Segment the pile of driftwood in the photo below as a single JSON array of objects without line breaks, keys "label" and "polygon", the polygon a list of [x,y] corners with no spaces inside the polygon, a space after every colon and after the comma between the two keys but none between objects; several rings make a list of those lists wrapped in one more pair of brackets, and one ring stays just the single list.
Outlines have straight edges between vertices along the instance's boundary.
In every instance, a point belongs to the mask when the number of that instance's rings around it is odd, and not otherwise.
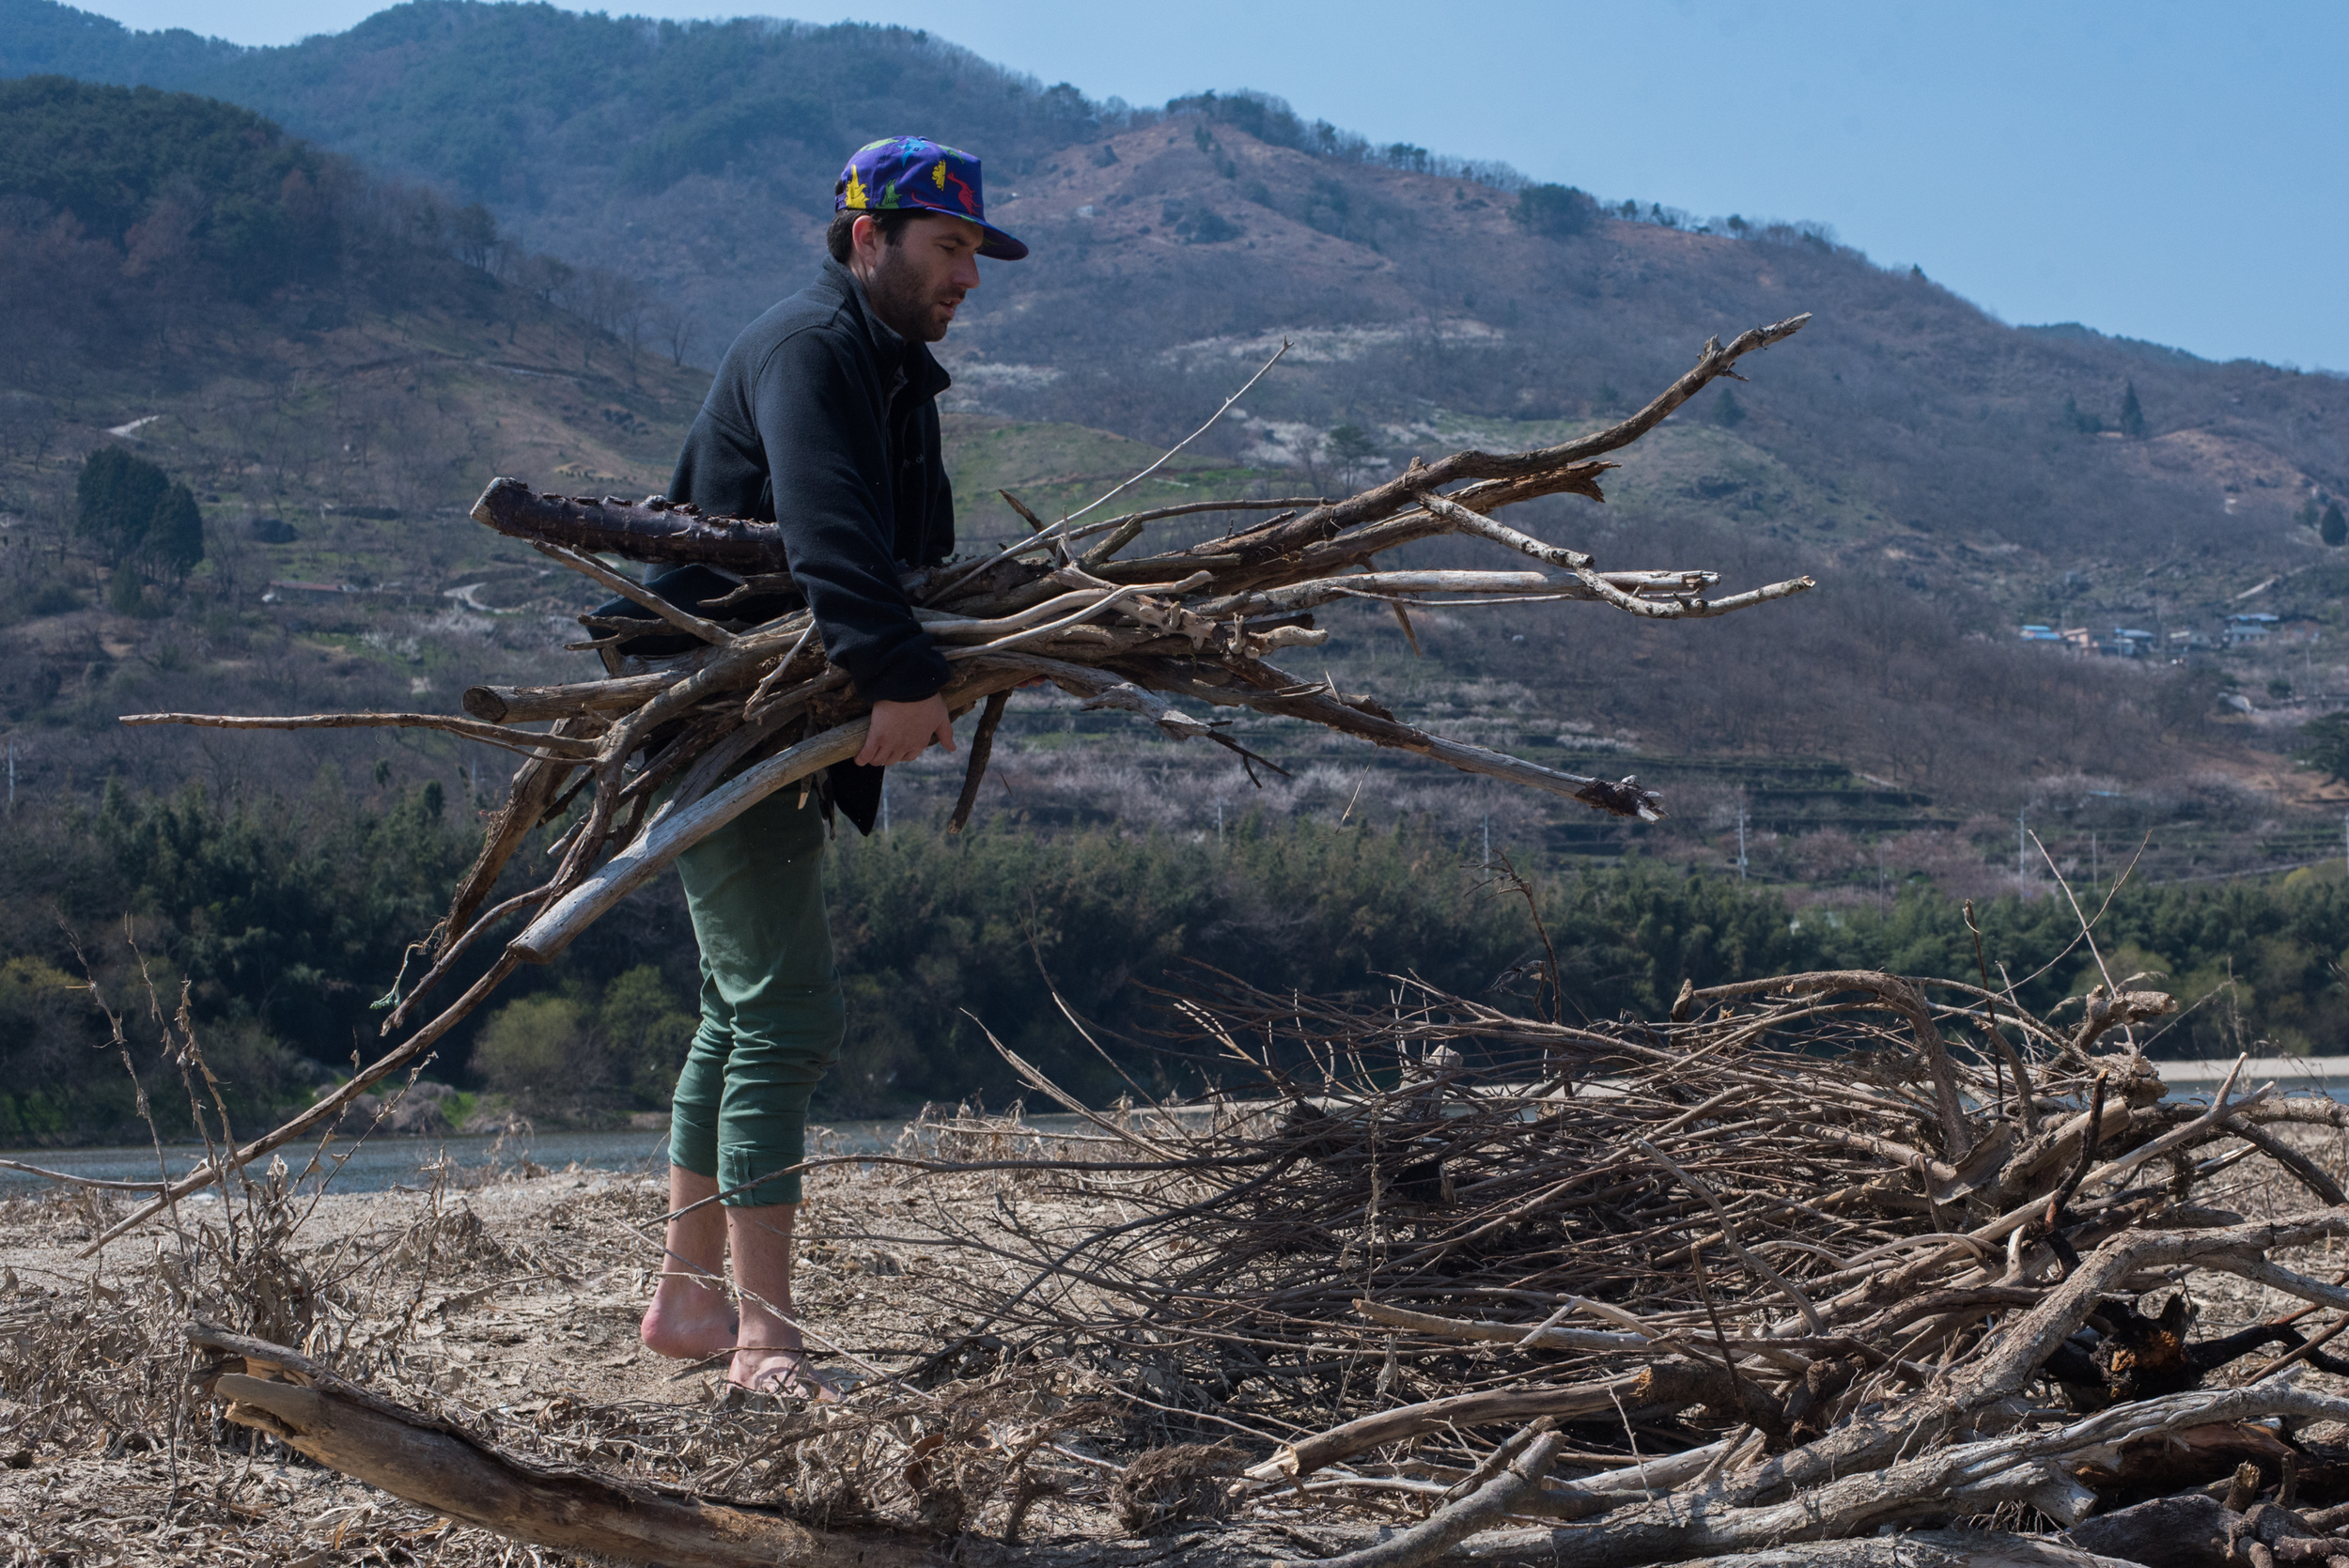
[{"label": "pile of driftwood", "polygon": [[[857,1160],[910,1195],[867,1204],[869,1237],[952,1261],[900,1284],[968,1326],[926,1357],[877,1368],[831,1426],[791,1425],[713,1452],[684,1486],[530,1459],[343,1380],[316,1362],[198,1325],[210,1387],[232,1417],[403,1497],[521,1539],[647,1561],[908,1560],[931,1516],[952,1516],[962,1554],[1019,1536],[1028,1503],[1112,1476],[1116,1527],[1130,1536],[1180,1535],[1179,1560],[1624,1565],[1663,1562],[2166,1565],[2342,1561],[2349,1545],[2349,1399],[2328,1391],[2349,1294],[2334,1250],[2349,1232],[2335,1101],[2224,1083],[2207,1103],[2170,1098],[2138,1036],[2173,1002],[2129,981],[2093,990],[2061,1022],[2022,1012],[2003,987],[1830,971],[1683,993],[1668,1018],[1601,1025],[1517,1016],[1404,984],[1376,1011],[1268,995],[1206,974],[1168,1001],[1227,1087],[1205,1103],[1086,1110],[1013,1057],[1034,1089],[1080,1115],[1075,1135],[972,1112],[921,1124],[897,1156]],[[883,1444],[892,1507],[849,1531],[727,1483],[759,1468],[821,1469],[850,1429]],[[1123,1432],[1088,1454],[1050,1436],[1074,1412],[956,1421],[937,1403],[1044,1379],[1081,1385]],[[1034,1533],[1022,1551],[1050,1561],[1078,1546]]]},{"label": "pile of driftwood", "polygon": [[[2173,1009],[2167,994],[2100,985],[2064,1024],[2030,1016],[1999,991],[1954,981],[1829,971],[1682,993],[1668,1020],[1595,1026],[1517,1017],[1405,984],[1376,1012],[1266,993],[1211,976],[1172,1001],[1234,1087],[1206,1110],[1091,1113],[1023,1064],[1030,1084],[1087,1117],[1100,1140],[1058,1182],[1066,1193],[1114,1194],[1117,1221],[1086,1229],[1014,1224],[1034,1283],[969,1303],[1004,1346],[1097,1364],[1180,1426],[1254,1436],[1231,1461],[1235,1498],[1408,1498],[1427,1511],[1411,1528],[1338,1559],[1352,1568],[1409,1568],[1472,1538],[1479,1560],[1625,1565],[1871,1535],[1885,1525],[1987,1517],[2076,1526],[2075,1538],[2131,1561],[2214,1560],[2342,1561],[2349,1541],[2349,1433],[2312,1442],[2297,1427],[2349,1420],[2349,1402],[2296,1382],[2302,1367],[2349,1373],[2322,1347],[2349,1322],[2349,1275],[2307,1262],[2349,1234],[2337,1151],[2312,1157],[2310,1132],[2349,1126],[2341,1103],[2223,1084],[2209,1104],[2169,1098],[2136,1026]],[[2223,1275],[2307,1304],[2228,1332],[2197,1332],[2198,1300]],[[2289,1218],[2251,1218],[2228,1206],[2251,1159],[2302,1194]]]},{"label": "pile of driftwood", "polygon": [[[1174,698],[1301,719],[1469,771],[1567,796],[1608,813],[1655,820],[1662,802],[1636,783],[1578,776],[1430,734],[1398,720],[1376,700],[1280,669],[1269,656],[1325,641],[1312,612],[1343,599],[1387,602],[1409,636],[1409,604],[1581,599],[1659,621],[1714,616],[1790,596],[1813,585],[1806,577],[1715,598],[1713,571],[1602,570],[1587,552],[1544,542],[1492,518],[1513,504],[1565,492],[1601,500],[1602,456],[1633,443],[1746,355],[1792,337],[1807,315],[1706,344],[1695,366],[1629,420],[1561,446],[1513,455],[1459,451],[1340,502],[1211,500],[1085,524],[1081,510],[984,559],[906,572],[903,586],[955,672],[942,696],[957,714],[983,703],[954,827],[968,818],[1011,689],[1042,678],[1083,698],[1086,707],[1131,711],[1174,738],[1205,737],[1268,768],[1215,724],[1174,706]],[[405,1029],[426,996],[506,920],[530,918],[465,993],[324,1101],[236,1154],[246,1161],[334,1118],[366,1087],[418,1059],[521,964],[547,961],[686,849],[761,800],[860,753],[871,706],[827,656],[805,609],[757,625],[723,624],[677,607],[594,557],[717,566],[741,577],[745,602],[790,586],[780,526],[702,517],[688,506],[539,494],[514,479],[489,486],[474,511],[484,524],[522,539],[695,640],[698,653],[633,674],[614,650],[646,623],[599,621],[609,677],[569,686],[469,690],[466,717],[382,712],[271,717],[143,713],[123,722],[273,728],[433,728],[511,749],[527,756],[445,918],[426,941],[431,968],[397,998],[382,1032]],[[1480,537],[1525,559],[1525,570],[1381,570],[1379,555],[1443,535]],[[1275,510],[1265,523],[1164,554],[1118,559],[1153,523],[1182,515]],[[524,840],[571,813],[547,878],[490,903]],[[174,1187],[175,1199],[219,1178],[210,1163]],[[124,1224],[161,1213],[160,1199]]]}]

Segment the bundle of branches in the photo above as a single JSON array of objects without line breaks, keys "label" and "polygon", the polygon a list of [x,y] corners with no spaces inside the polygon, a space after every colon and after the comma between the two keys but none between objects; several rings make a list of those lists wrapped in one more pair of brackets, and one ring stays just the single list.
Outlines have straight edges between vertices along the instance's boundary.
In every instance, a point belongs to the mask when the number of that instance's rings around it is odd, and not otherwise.
[{"label": "bundle of branches", "polygon": [[[2349,1201],[2294,1131],[2349,1126],[2341,1104],[2223,1086],[2208,1105],[2170,1100],[2133,1026],[2173,1008],[2166,994],[2099,986],[2068,1027],[2031,1015],[1983,986],[1825,971],[1683,993],[1667,1020],[1596,1026],[1522,1017],[1405,983],[1379,1011],[1263,993],[1213,974],[1170,1001],[1235,1082],[1213,1107],[1090,1112],[1014,1057],[1031,1085],[1089,1119],[1097,1143],[972,1244],[1019,1251],[1034,1272],[1024,1287],[967,1295],[1002,1353],[1084,1363],[1143,1393],[1171,1427],[1252,1435],[1273,1451],[1245,1474],[1277,1498],[1410,1497],[1434,1512],[1350,1563],[1404,1568],[1513,1519],[1579,1523],[1478,1543],[1480,1556],[1619,1565],[1869,1534],[1887,1522],[1964,1518],[2019,1504],[2061,1521],[2204,1482],[2239,1512],[2270,1484],[2306,1499],[2349,1498],[2349,1454],[2241,1423],[2263,1417],[2349,1419],[2349,1404],[2296,1386],[2287,1368],[2349,1372],[2322,1347],[2349,1319],[2349,1289],[2285,1260],[2349,1234]],[[2232,1333],[2197,1334],[2195,1303],[2224,1274],[2310,1304]],[[2304,1194],[2295,1218],[2255,1220],[2221,1206],[2213,1179],[2255,1155]],[[2259,1353],[2243,1387],[2204,1388],[2205,1377]],[[2323,1306],[2345,1314],[2310,1338],[2295,1325]],[[2294,1514],[2290,1540],[2329,1535]]]},{"label": "bundle of branches", "polygon": [[[1132,711],[1174,738],[1204,737],[1268,768],[1216,724],[1175,707],[1173,698],[1302,719],[1465,770],[1564,795],[1609,813],[1655,820],[1663,805],[1636,781],[1586,778],[1425,733],[1369,698],[1282,670],[1270,656],[1324,641],[1311,612],[1342,599],[1386,601],[1409,634],[1409,604],[1585,599],[1650,620],[1719,616],[1810,588],[1807,577],[1713,598],[1718,574],[1700,569],[1602,570],[1588,552],[1543,542],[1491,515],[1535,497],[1571,492],[1600,501],[1601,457],[1631,444],[1746,355],[1791,337],[1807,315],[1706,344],[1695,366],[1633,417],[1559,446],[1515,455],[1455,452],[1340,502],[1213,500],[1083,524],[1084,508],[982,560],[908,572],[903,585],[954,673],[942,694],[954,712],[984,703],[953,825],[968,817],[1011,689],[1041,677],[1099,708]],[[627,598],[696,641],[700,650],[661,670],[627,673],[615,646],[645,622],[598,625],[610,678],[552,688],[474,687],[464,697],[469,717],[386,712],[265,717],[143,713],[122,722],[247,728],[411,727],[443,730],[515,750],[528,757],[428,946],[431,969],[391,1007],[384,1033],[406,1027],[421,1000],[505,919],[531,916],[483,977],[443,1012],[332,1095],[237,1155],[247,1160],[338,1114],[353,1095],[426,1050],[521,963],[544,962],[693,844],[770,795],[860,753],[871,705],[828,659],[805,609],[755,625],[723,624],[677,607],[594,557],[717,565],[741,576],[740,603],[790,586],[780,525],[702,518],[689,506],[540,494],[505,478],[486,489],[474,516]],[[1525,559],[1525,570],[1380,570],[1379,555],[1446,534],[1480,537]],[[1151,523],[1180,515],[1273,509],[1264,523],[1185,549],[1120,560]],[[584,792],[585,805],[560,842],[552,877],[485,908],[508,862],[533,829],[560,818]],[[175,1198],[217,1178],[210,1164],[176,1186]]]}]

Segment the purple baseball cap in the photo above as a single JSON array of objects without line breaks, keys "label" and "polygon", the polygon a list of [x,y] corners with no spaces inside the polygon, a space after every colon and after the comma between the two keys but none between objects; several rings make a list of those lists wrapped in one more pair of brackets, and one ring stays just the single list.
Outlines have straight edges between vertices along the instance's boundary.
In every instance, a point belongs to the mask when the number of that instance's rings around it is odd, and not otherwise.
[{"label": "purple baseball cap", "polygon": [[986,235],[977,254],[996,259],[1016,260],[1028,256],[1029,247],[1014,237],[985,223],[979,159],[920,137],[893,137],[870,143],[854,153],[835,186],[835,211],[880,211],[910,209],[933,211],[972,221]]}]

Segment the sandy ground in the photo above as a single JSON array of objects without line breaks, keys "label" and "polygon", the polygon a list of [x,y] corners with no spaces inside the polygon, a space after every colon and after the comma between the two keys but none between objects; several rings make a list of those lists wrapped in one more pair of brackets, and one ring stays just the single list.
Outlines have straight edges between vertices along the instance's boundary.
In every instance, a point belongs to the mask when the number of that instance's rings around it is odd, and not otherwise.
[{"label": "sandy ground", "polygon": [[[570,1561],[443,1521],[213,1421],[209,1402],[178,1396],[194,1361],[178,1328],[191,1315],[333,1356],[347,1373],[400,1400],[457,1419],[524,1453],[670,1481],[708,1476],[711,1459],[738,1458],[726,1492],[823,1514],[828,1493],[849,1518],[890,1512],[886,1489],[859,1475],[903,1449],[892,1415],[986,1405],[984,1416],[1081,1429],[1088,1397],[1079,1378],[1045,1368],[967,1390],[955,1361],[895,1391],[889,1378],[914,1369],[972,1324],[953,1287],[970,1276],[926,1252],[922,1210],[948,1197],[936,1183],[912,1190],[880,1174],[827,1173],[812,1182],[799,1251],[799,1307],[834,1380],[863,1385],[852,1416],[761,1400],[752,1410],[727,1407],[723,1363],[692,1365],[658,1358],[637,1343],[637,1323],[651,1292],[666,1191],[649,1177],[577,1170],[471,1187],[325,1197],[312,1204],[210,1199],[183,1204],[179,1225],[135,1230],[85,1260],[81,1249],[131,1204],[119,1195],[72,1194],[0,1202],[0,1538],[8,1560],[29,1564]],[[1101,1488],[1065,1488],[1025,1508],[1025,1531],[1102,1537]],[[1055,1431],[1057,1469],[1107,1480],[1114,1467],[1086,1464],[1077,1431]],[[840,1429],[803,1463],[777,1428],[830,1420]],[[1010,1506],[975,1473],[963,1502],[972,1529]]]}]

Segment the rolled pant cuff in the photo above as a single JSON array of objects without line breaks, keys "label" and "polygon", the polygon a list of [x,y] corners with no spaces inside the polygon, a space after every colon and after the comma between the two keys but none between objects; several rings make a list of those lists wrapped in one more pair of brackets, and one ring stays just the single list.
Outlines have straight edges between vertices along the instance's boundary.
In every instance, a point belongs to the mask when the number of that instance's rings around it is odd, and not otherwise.
[{"label": "rolled pant cuff", "polygon": [[797,1151],[786,1155],[768,1150],[722,1149],[718,1157],[718,1176],[723,1203],[731,1206],[751,1207],[801,1203],[803,1197],[803,1177],[798,1171],[779,1176],[771,1174],[801,1162],[804,1154]]}]

